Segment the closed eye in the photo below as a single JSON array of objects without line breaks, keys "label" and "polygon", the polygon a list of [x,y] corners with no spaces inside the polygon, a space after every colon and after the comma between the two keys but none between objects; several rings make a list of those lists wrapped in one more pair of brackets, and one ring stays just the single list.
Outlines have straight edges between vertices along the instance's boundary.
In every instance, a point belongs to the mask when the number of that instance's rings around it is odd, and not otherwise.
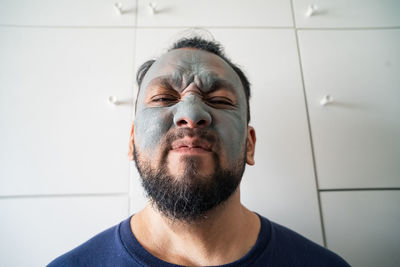
[{"label": "closed eye", "polygon": [[179,99],[176,96],[167,94],[159,94],[161,95],[156,95],[152,97],[151,96],[150,102],[158,106],[167,106],[172,105],[178,102]]},{"label": "closed eye", "polygon": [[207,103],[212,106],[217,107],[225,108],[228,107],[235,107],[235,105],[231,99],[223,97],[212,97],[207,99]]}]

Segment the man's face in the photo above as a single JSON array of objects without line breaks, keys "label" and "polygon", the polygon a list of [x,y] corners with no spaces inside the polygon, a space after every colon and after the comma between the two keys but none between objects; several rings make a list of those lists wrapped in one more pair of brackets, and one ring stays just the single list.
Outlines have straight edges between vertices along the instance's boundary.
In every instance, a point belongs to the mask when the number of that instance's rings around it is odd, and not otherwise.
[{"label": "man's face", "polygon": [[145,189],[158,208],[166,214],[179,219],[188,219],[197,217],[227,199],[236,189],[240,181],[246,161],[252,165],[255,139],[253,128],[247,126],[247,115],[246,98],[240,79],[231,67],[218,56],[198,49],[177,49],[165,54],[154,63],[144,77],[138,97],[133,137],[136,164],[141,175]]}]

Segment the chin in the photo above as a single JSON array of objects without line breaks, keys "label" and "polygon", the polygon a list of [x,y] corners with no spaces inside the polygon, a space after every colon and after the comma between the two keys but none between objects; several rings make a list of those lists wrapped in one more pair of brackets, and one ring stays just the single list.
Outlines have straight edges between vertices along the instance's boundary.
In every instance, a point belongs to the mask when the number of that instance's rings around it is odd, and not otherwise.
[{"label": "chin", "polygon": [[213,161],[199,157],[187,156],[182,156],[177,163],[171,162],[168,163],[168,170],[170,175],[177,177],[191,176],[195,175],[199,176],[204,177],[212,176],[215,171],[215,165]]}]

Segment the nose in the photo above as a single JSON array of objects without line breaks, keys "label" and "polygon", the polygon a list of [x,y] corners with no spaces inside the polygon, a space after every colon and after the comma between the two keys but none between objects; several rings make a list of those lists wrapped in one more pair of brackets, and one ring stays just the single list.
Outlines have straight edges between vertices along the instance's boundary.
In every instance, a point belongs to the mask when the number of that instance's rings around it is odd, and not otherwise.
[{"label": "nose", "polygon": [[176,112],[174,116],[174,122],[175,126],[179,127],[196,128],[203,128],[208,127],[211,123],[212,119],[210,113],[206,109],[205,104],[200,100],[198,96],[194,95],[190,95],[185,97],[177,106]]}]

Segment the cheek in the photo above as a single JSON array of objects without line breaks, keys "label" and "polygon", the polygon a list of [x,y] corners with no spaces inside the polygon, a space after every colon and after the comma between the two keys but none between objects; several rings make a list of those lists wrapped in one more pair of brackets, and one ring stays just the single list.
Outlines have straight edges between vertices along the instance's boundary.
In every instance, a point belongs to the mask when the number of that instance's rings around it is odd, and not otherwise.
[{"label": "cheek", "polygon": [[167,133],[171,126],[173,121],[173,116],[171,111],[167,109],[156,109],[145,109],[137,113],[135,120],[135,144],[141,151],[145,151],[150,154],[155,152],[159,145],[165,133]]},{"label": "cheek", "polygon": [[227,154],[226,157],[230,163],[234,163],[241,156],[246,140],[247,130],[247,126],[246,119],[241,112],[227,111],[220,111],[215,116],[215,128],[219,135],[221,139],[222,145]]}]

